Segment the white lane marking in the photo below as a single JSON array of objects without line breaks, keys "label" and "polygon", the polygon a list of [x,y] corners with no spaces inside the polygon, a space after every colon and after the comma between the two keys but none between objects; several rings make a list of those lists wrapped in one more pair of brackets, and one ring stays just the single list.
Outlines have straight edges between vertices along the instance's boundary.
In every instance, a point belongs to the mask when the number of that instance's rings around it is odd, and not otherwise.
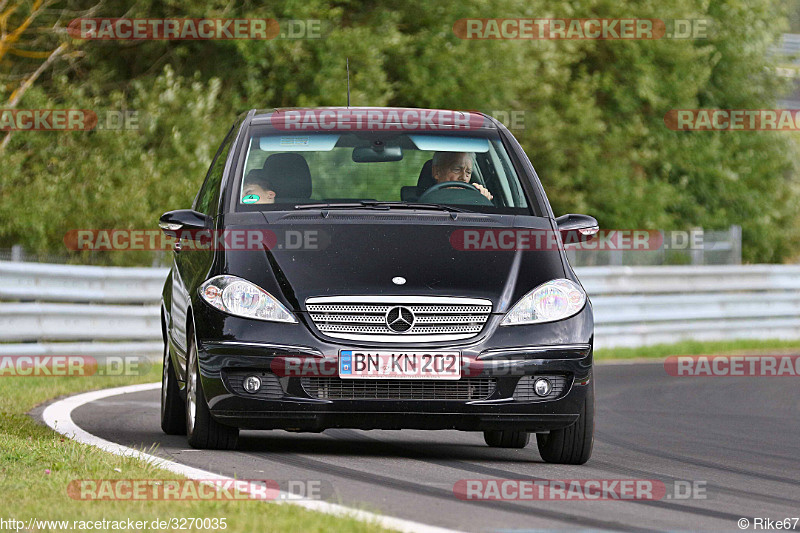
[{"label": "white lane marking", "polygon": [[[228,481],[235,479],[185,465],[102,439],[82,429],[71,418],[72,411],[88,403],[108,397],[151,390],[160,388],[160,383],[152,383],[120,387],[83,393],[60,400],[50,405],[44,410],[42,417],[45,423],[54,430],[79,442],[97,447],[108,452],[123,456],[135,457],[169,471],[191,479]],[[383,515],[322,501],[302,500],[296,494],[281,492],[273,503],[279,504],[286,503],[300,506],[306,509],[342,517],[352,518],[362,521],[376,524],[384,528],[407,532],[438,533],[452,533],[456,531],[409,520]],[[257,491],[262,489],[254,484],[252,490]]]},{"label": "white lane marking", "polygon": [[666,360],[666,356],[662,357],[652,358],[645,358],[615,359],[594,359],[594,366],[600,366],[625,365],[642,364],[663,364]]}]

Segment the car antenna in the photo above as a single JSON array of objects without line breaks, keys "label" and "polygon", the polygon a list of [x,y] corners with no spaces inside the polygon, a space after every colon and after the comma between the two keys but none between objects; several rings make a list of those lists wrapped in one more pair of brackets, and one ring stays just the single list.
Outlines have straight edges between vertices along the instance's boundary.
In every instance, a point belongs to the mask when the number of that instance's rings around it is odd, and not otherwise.
[{"label": "car antenna", "polygon": [[350,86],[349,65],[349,58],[346,58],[347,80],[347,106],[349,109],[350,105]]}]

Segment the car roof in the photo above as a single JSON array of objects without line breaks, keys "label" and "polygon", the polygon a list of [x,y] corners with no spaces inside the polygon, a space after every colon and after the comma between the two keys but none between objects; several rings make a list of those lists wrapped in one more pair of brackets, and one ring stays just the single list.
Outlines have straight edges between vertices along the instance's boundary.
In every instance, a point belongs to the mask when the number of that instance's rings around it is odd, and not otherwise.
[{"label": "car roof", "polygon": [[251,118],[251,123],[255,125],[270,124],[274,116],[285,116],[291,114],[302,117],[306,117],[325,114],[338,117],[338,122],[352,124],[358,120],[381,124],[393,124],[400,123],[400,117],[415,116],[417,120],[421,117],[428,117],[436,120],[438,128],[451,128],[458,129],[463,128],[465,124],[469,124],[471,129],[498,129],[496,119],[478,111],[396,107],[328,106],[330,107],[288,107],[268,109],[252,109],[247,113]]}]

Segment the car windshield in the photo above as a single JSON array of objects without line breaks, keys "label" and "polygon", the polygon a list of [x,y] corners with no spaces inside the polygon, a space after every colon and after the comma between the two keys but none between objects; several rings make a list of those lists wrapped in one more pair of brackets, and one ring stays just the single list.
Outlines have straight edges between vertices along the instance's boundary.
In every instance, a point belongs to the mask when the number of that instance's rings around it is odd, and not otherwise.
[{"label": "car windshield", "polygon": [[472,132],[468,134],[370,131],[330,133],[326,132],[298,133],[277,132],[272,128],[253,129],[247,143],[243,169],[234,185],[236,211],[330,208],[419,208],[511,214],[531,214],[520,180],[496,131]]}]

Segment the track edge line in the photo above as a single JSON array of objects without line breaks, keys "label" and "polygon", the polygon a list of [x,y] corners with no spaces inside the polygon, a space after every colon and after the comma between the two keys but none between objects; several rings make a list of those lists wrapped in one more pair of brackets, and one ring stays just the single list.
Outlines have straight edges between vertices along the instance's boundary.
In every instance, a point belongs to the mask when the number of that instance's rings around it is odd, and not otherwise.
[{"label": "track edge line", "polygon": [[[160,382],[126,386],[81,393],[56,401],[45,408],[41,416],[46,425],[57,432],[78,442],[92,446],[117,455],[134,457],[189,479],[226,481],[234,479],[153,455],[97,437],[80,427],[72,420],[71,413],[77,408],[94,401],[109,397],[146,391],[160,388]],[[297,505],[309,510],[340,517],[352,518],[360,521],[373,523],[386,528],[404,532],[439,533],[458,533],[458,530],[448,529],[400,518],[382,515],[342,505],[319,501],[298,500],[295,494],[281,492],[278,499],[270,503]]]}]

